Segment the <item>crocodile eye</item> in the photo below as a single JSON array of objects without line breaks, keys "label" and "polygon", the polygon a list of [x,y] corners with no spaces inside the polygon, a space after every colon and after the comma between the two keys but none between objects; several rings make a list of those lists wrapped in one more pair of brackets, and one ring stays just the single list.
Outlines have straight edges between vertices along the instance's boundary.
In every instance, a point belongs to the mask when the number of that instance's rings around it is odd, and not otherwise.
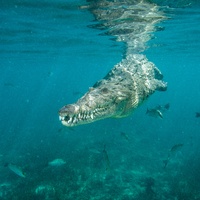
[{"label": "crocodile eye", "polygon": [[108,88],[103,88],[102,87],[101,92],[105,94],[108,93],[109,89],[108,91]]}]

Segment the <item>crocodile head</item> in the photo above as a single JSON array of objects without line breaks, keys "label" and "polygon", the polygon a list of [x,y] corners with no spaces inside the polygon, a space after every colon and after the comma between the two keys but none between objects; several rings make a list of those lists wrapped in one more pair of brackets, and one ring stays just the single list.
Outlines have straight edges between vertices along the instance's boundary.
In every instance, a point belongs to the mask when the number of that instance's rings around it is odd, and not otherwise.
[{"label": "crocodile head", "polygon": [[63,107],[59,110],[59,117],[63,125],[68,126],[76,126],[78,125],[90,123],[98,120],[107,118],[112,117],[122,117],[123,114],[124,116],[127,109],[128,102],[129,104],[128,97],[129,93],[116,92],[116,86],[115,88],[111,87],[98,87],[96,88],[92,88],[81,98],[75,103],[73,104],[69,104]]}]

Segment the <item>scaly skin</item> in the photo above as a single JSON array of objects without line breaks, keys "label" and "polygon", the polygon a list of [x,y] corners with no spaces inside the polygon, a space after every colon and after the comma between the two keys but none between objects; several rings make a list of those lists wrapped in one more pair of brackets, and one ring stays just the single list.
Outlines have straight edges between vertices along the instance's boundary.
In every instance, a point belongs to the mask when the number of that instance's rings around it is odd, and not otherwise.
[{"label": "scaly skin", "polygon": [[155,4],[151,4],[144,0],[108,0],[96,0],[94,1],[90,1],[90,5],[80,7],[83,9],[87,8],[92,12],[95,18],[99,23],[94,24],[93,28],[100,28],[106,30],[105,34],[110,35],[116,38],[116,41],[123,42],[126,44],[125,58],[110,71],[105,78],[96,83],[86,94],[75,103],[67,105],[60,109],[59,113],[59,117],[63,125],[70,126],[75,126],[90,123],[102,119],[113,117],[118,118],[127,116],[152,94],[155,90],[166,91],[167,85],[162,80],[162,73],[157,69],[153,63],[149,62],[145,56],[141,54],[146,48],[146,42],[152,38],[152,32],[159,30],[162,28],[154,26],[159,22],[166,18],[165,17]]},{"label": "scaly skin", "polygon": [[60,109],[59,113],[60,119],[63,125],[69,126],[73,126],[90,123],[98,120],[103,119],[110,117],[118,118],[127,116],[145,100],[151,94],[156,90],[164,91],[167,87],[165,83],[160,79],[162,79],[162,75],[158,69],[154,65],[154,64],[148,61],[144,55],[131,55],[115,66],[108,74],[105,78],[95,84],[83,97],[79,99],[76,103],[67,105]]}]

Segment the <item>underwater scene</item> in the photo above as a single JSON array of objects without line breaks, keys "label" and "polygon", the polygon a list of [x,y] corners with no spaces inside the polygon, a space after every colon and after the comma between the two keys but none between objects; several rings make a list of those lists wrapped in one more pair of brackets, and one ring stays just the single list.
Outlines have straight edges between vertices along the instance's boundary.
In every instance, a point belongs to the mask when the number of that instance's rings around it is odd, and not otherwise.
[{"label": "underwater scene", "polygon": [[196,0],[56,0],[9,0],[0,2],[0,108],[0,200],[200,200],[200,79],[200,2]]}]

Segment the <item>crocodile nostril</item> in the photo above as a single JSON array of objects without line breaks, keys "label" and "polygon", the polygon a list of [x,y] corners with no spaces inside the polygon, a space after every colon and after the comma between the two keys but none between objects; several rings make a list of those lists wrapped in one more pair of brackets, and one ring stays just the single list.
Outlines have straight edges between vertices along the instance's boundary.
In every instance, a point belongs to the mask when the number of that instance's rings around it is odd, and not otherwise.
[{"label": "crocodile nostril", "polygon": [[64,121],[66,121],[70,120],[70,117],[69,116],[65,116],[64,119]]},{"label": "crocodile nostril", "polygon": [[75,111],[75,106],[71,104],[70,104],[68,105],[67,105],[61,108],[59,112],[60,114],[64,113],[62,114],[69,113],[73,114]]}]

